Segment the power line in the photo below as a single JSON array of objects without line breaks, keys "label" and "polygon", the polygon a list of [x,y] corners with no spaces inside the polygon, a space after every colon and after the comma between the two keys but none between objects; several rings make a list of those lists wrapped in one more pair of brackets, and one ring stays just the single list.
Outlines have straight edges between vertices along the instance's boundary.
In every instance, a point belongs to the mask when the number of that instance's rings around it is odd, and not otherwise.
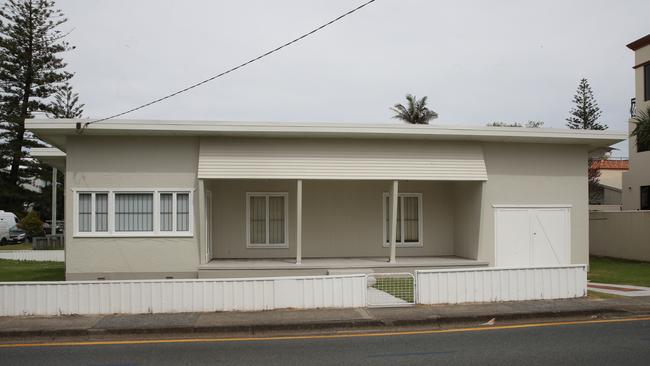
[{"label": "power line", "polygon": [[[376,1],[377,0],[369,0],[353,9],[348,11],[345,13],[298,37],[275,48],[245,62],[220,73],[209,78],[167,95],[149,102],[122,112],[97,120],[84,123],[83,129],[92,124],[108,120],[142,109],[170,98],[200,86],[239,69],[274,53],[303,39],[342,19],[343,18],[359,10]],[[78,129],[80,128],[80,124],[76,124]]]}]

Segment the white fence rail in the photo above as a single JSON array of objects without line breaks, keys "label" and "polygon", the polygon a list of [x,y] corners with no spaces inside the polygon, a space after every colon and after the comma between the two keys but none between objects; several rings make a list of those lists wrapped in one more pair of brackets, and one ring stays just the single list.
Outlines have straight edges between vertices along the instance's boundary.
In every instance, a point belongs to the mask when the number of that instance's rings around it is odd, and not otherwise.
[{"label": "white fence rail", "polygon": [[418,304],[449,304],[482,302],[572,298],[587,296],[587,270],[586,265],[569,265],[567,266],[529,267],[515,268],[479,268],[436,270],[422,270],[416,271],[417,289]]},{"label": "white fence rail", "polygon": [[47,261],[64,262],[65,260],[64,250],[16,250],[14,251],[0,251],[0,259],[4,259],[24,261]]},{"label": "white fence rail", "polygon": [[161,313],[268,310],[282,308],[329,308],[362,307],[366,306],[366,276],[362,274],[356,275],[226,279],[213,279],[110,281],[30,282],[0,282],[0,316],[43,315],[137,313]]}]

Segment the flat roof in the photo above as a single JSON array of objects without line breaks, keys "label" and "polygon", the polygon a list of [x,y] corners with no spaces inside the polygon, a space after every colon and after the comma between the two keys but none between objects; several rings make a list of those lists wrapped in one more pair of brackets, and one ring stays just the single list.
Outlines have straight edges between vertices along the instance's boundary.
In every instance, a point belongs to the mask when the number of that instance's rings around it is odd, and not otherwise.
[{"label": "flat roof", "polygon": [[627,47],[632,50],[635,51],[650,44],[650,34],[647,35],[636,40],[628,44]]},{"label": "flat roof", "polygon": [[66,136],[77,135],[100,136],[225,136],[303,138],[353,138],[470,141],[573,144],[586,145],[593,149],[603,148],[627,139],[627,133],[619,131],[574,130],[550,128],[499,127],[446,125],[412,125],[404,123],[337,123],[253,122],[219,121],[155,120],[109,120],[90,125],[84,129],[78,131],[75,124],[93,121],[90,119],[27,119],[25,127],[44,140],[65,151]]}]

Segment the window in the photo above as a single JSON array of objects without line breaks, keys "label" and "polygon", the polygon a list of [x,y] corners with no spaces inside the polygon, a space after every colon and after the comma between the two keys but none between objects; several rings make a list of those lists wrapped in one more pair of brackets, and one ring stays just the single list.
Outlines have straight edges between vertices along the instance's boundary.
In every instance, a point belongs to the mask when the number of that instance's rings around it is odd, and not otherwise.
[{"label": "window", "polygon": [[644,87],[644,100],[646,101],[650,100],[650,63],[644,65],[643,69]]},{"label": "window", "polygon": [[120,232],[153,232],[153,193],[115,193],[115,231]]},{"label": "window", "polygon": [[246,198],[247,226],[246,230],[247,238],[247,247],[254,248],[288,248],[287,236],[288,226],[288,193],[247,193]]},{"label": "window", "polygon": [[141,192],[133,191],[121,191],[92,192],[77,192],[75,208],[77,219],[75,236],[191,236],[192,204],[192,192],[184,191],[145,191]]},{"label": "window", "polygon": [[[416,193],[398,193],[396,240],[396,246],[402,246],[406,247],[413,246],[422,246],[422,194]],[[383,234],[385,247],[390,246],[390,195],[387,193],[383,193],[383,217],[384,227]]]},{"label": "window", "polygon": [[107,199],[107,193],[99,193],[90,192],[79,194],[78,203],[78,232],[106,232],[108,228]]},{"label": "window", "polygon": [[160,232],[185,232],[189,231],[190,204],[189,193],[160,193]]},{"label": "window", "polygon": [[650,186],[641,186],[640,189],[640,209],[643,210],[650,210]]}]

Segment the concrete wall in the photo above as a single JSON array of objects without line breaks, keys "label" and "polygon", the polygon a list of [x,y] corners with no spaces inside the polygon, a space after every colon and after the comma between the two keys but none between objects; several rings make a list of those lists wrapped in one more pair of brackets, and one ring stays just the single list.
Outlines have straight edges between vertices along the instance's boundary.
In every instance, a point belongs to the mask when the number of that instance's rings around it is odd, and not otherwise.
[{"label": "concrete wall", "polygon": [[[296,182],[285,180],[211,180],[206,182],[206,189],[213,192],[213,252],[215,258],[286,258],[295,256],[296,224]],[[382,247],[382,194],[390,190],[390,182],[382,181],[303,181],[303,257],[343,257],[388,256],[389,248]],[[397,255],[402,256],[454,255],[453,226],[454,201],[450,182],[400,182],[400,193],[423,193],[423,246],[414,248],[397,248]],[[289,248],[270,249],[246,248],[246,217],[245,198],[247,192],[289,192]]]},{"label": "concrete wall", "polygon": [[590,244],[589,249],[591,255],[604,256],[645,261],[650,261],[650,211],[624,211],[620,212],[594,212],[590,213]]},{"label": "concrete wall", "polygon": [[587,180],[587,146],[573,145],[514,144],[494,143],[483,144],[489,180],[484,184],[482,194],[482,213],[478,259],[494,264],[495,245],[494,220],[494,209],[491,205],[500,204],[571,204],[571,264],[588,264],[588,203]]},{"label": "concrete wall", "polygon": [[[622,200],[624,210],[636,210],[640,209],[640,186],[650,185],[650,151],[637,152],[636,141],[635,137],[630,136],[629,141],[629,151],[630,169],[623,174]],[[644,101],[644,67],[639,67],[634,70],[635,74],[635,88],[636,106],[637,110],[645,109],[650,103],[650,101]],[[650,45],[640,49],[635,52],[635,65],[637,65],[650,60]],[[629,126],[630,133],[634,128],[634,124],[630,121]]]},{"label": "concrete wall", "polygon": [[102,276],[108,279],[137,278],[163,278],[170,275],[176,278],[196,277],[199,255],[197,235],[198,221],[197,194],[194,195],[194,237],[180,238],[169,237],[105,238],[74,237],[73,199],[73,188],[89,188],[93,189],[114,188],[150,189],[155,188],[180,188],[197,189],[196,171],[198,156],[198,138],[172,137],[113,137],[81,136],[70,136],[66,144],[67,159],[66,163],[65,198],[66,280],[95,279]]}]

